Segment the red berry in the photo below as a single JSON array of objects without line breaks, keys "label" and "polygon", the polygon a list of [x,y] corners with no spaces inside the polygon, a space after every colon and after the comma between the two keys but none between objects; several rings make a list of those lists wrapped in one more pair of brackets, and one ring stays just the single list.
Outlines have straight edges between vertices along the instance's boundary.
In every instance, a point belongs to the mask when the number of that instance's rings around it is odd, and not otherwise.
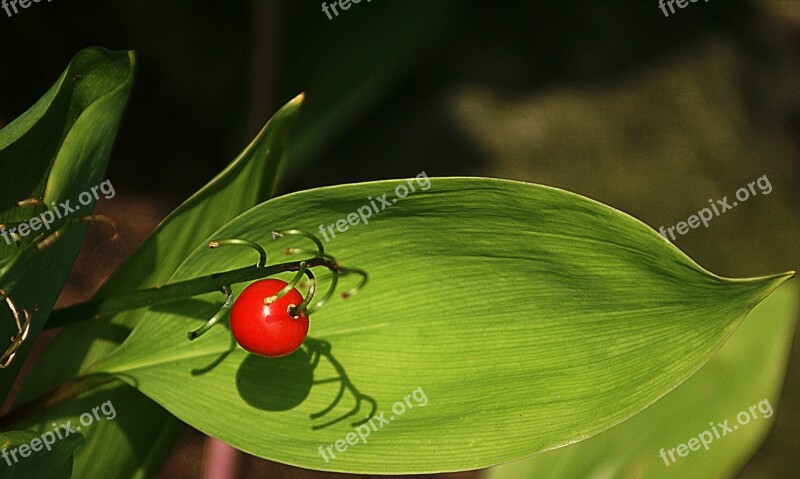
[{"label": "red berry", "polygon": [[304,300],[298,289],[293,289],[278,299],[268,304],[265,303],[265,299],[275,295],[287,285],[285,281],[274,279],[264,279],[253,283],[244,289],[233,304],[230,315],[230,322],[232,333],[238,344],[248,351],[261,356],[278,357],[287,355],[298,349],[307,335],[309,324],[305,311],[294,317],[290,315],[289,309],[298,307]]}]

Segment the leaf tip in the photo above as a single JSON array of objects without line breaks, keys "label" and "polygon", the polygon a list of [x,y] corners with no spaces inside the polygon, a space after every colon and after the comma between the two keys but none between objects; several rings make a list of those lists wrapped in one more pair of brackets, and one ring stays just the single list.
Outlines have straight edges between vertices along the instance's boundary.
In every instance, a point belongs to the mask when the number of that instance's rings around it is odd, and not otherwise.
[{"label": "leaf tip", "polygon": [[776,281],[777,285],[780,285],[789,280],[793,279],[796,275],[796,271],[794,270],[790,270],[784,273],[778,274],[773,277]]},{"label": "leaf tip", "polygon": [[295,106],[299,105],[303,103],[305,99],[305,92],[301,92],[295,97],[291,100],[289,101],[287,105],[291,105]]},{"label": "leaf tip", "polygon": [[757,301],[759,302],[771,294],[787,281],[794,278],[797,271],[791,270],[786,272],[760,278],[756,278],[757,281],[762,281],[765,283],[765,287],[763,288],[761,298]]}]

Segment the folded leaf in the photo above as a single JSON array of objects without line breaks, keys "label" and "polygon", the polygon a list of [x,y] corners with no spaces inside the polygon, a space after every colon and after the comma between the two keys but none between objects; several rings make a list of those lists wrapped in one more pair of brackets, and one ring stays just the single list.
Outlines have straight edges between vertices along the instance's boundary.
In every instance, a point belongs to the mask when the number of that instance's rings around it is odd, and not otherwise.
[{"label": "folded leaf", "polygon": [[[18,206],[17,202],[32,198],[39,198],[47,207],[67,201],[81,209],[69,215],[72,220],[90,214],[94,206],[94,196],[86,206],[77,204],[79,195],[104,181],[104,174],[117,129],[131,88],[134,65],[133,52],[111,52],[98,48],[89,48],[77,54],[55,85],[27,112],[0,131],[0,223],[6,224],[27,221],[45,211],[45,206]],[[12,244],[4,238],[0,239],[0,287],[10,294],[17,307],[31,311],[35,309],[28,337],[9,368],[0,371],[0,397],[6,396],[29,349],[42,327],[65,282],[82,243],[87,225],[67,225],[59,241],[43,251],[38,251],[32,241],[34,236],[48,234],[40,225],[36,232],[22,238],[19,244]],[[18,331],[5,307],[0,314],[0,338],[7,338]],[[60,219],[51,227],[50,234],[65,223]]]}]

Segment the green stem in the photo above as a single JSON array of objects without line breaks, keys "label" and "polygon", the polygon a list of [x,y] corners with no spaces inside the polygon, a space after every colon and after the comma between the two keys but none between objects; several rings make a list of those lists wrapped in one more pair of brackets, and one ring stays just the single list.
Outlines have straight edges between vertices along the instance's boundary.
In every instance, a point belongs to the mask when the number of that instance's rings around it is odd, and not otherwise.
[{"label": "green stem", "polygon": [[316,279],[311,269],[307,269],[303,272],[309,279],[310,283],[309,288],[304,299],[301,304],[294,307],[290,307],[287,311],[291,317],[296,319],[300,313],[305,311],[307,317],[308,313],[308,306],[311,302],[316,290]]},{"label": "green stem", "polygon": [[320,300],[316,303],[306,310],[308,316],[315,311],[323,306],[332,296],[335,290],[338,283],[338,279],[339,273],[337,270],[332,270],[331,282],[326,292]]},{"label": "green stem", "polygon": [[206,293],[219,291],[226,285],[253,281],[284,272],[297,271],[304,262],[308,268],[323,266],[335,270],[339,265],[325,258],[314,257],[306,260],[290,262],[264,267],[250,266],[173,283],[157,287],[139,290],[123,295],[97,299],[54,311],[48,320],[45,327],[49,329],[88,320],[108,317],[120,312],[169,302]]},{"label": "green stem", "polygon": [[224,240],[209,241],[208,247],[212,249],[218,248],[224,246],[236,245],[237,246],[246,246],[258,252],[259,256],[259,260],[256,266],[260,268],[265,266],[267,261],[267,252],[258,244],[249,240],[233,239],[228,239]]},{"label": "green stem", "polygon": [[287,294],[295,288],[308,269],[308,265],[304,260],[300,264],[300,268],[296,272],[295,276],[279,291],[271,296],[264,298],[263,302],[267,305],[276,301]]},{"label": "green stem", "polygon": [[224,317],[227,312],[231,307],[233,302],[233,293],[230,285],[223,286],[223,291],[226,295],[226,301],[214,316],[205,323],[196,329],[191,331],[187,334],[187,338],[192,341],[204,334],[220,320]]}]

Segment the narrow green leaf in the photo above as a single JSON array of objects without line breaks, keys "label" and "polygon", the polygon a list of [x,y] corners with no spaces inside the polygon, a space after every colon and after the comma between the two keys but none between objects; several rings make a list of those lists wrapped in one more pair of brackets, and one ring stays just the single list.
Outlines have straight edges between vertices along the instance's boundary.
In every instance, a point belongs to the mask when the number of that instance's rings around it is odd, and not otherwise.
[{"label": "narrow green leaf", "polygon": [[[463,178],[419,179],[412,181],[386,181],[317,189],[276,198],[245,213],[214,234],[213,239],[238,238],[268,243],[269,230],[294,228],[316,231],[377,203],[368,222],[351,219],[325,246],[341,263],[362,267],[371,274],[368,289],[351,299],[335,301],[312,317],[309,347],[283,359],[259,359],[234,346],[227,328],[218,327],[190,344],[184,335],[220,307],[220,294],[189,299],[150,309],[124,344],[92,370],[116,374],[186,422],[251,454],[307,468],[364,473],[418,473],[474,469],[505,462],[592,436],[636,414],[690,377],[725,343],[749,310],[794,273],[742,280],[720,278],[704,270],[646,225],[623,213],[589,199],[557,189],[502,180]],[[351,425],[371,412],[367,398],[351,413],[355,400],[350,389],[337,401],[340,381],[323,381],[344,374],[360,393],[373,398],[390,423],[372,432],[366,444],[358,443],[326,460],[319,450],[346,438]],[[250,263],[252,256],[236,250],[209,251],[202,241],[171,280],[188,279]],[[312,360],[325,343],[331,346],[315,370]],[[413,185],[417,191],[402,199],[394,197]],[[285,240],[269,250],[274,262]],[[384,209],[376,200],[386,193],[389,206]]]},{"label": "narrow green leaf", "polygon": [[[0,132],[0,218],[0,223],[27,221],[46,210],[43,206],[19,207],[16,202],[38,197],[47,205],[69,200],[75,207],[80,194],[101,183],[120,120],[131,88],[134,66],[133,52],[111,52],[98,48],[89,48],[77,54],[69,66],[49,92],[27,112]],[[9,293],[18,307],[31,311],[35,309],[28,336],[10,367],[0,372],[0,397],[6,396],[31,345],[42,328],[58,295],[63,287],[83,239],[87,225],[70,225],[65,227],[61,239],[45,250],[39,252],[32,243],[33,234],[22,239],[19,245],[0,239],[0,287]],[[0,338],[7,338],[18,331],[5,307],[0,314]],[[72,215],[73,219],[92,212],[93,200]],[[58,221],[50,232],[63,225],[63,221]]]},{"label": "narrow green leaf", "polygon": [[[708,479],[733,477],[760,445],[774,419],[788,360],[798,309],[798,289],[785,285],[757,306],[723,347],[702,369],[675,390],[639,414],[607,431],[580,443],[535,455],[524,460],[495,468],[489,475],[489,479],[509,479],[583,477],[646,477],[675,478],[700,477]],[[686,453],[686,457],[680,457],[675,449],[672,454],[676,461],[671,461],[667,451],[703,434],[709,448],[694,444],[699,450]],[[743,410],[749,415],[751,405],[757,418],[741,416],[742,425],[737,418]],[[726,422],[733,432],[728,432],[717,424]],[[659,456],[663,447],[667,463]],[[721,436],[715,438],[714,427]]]},{"label": "narrow green leaf", "polygon": [[[197,237],[207,236],[235,216],[272,195],[284,162],[286,138],[304,98],[302,94],[290,102],[271,119],[253,142],[220,174],[168,216],[122,267],[109,279],[97,296],[120,294],[130,290],[166,283],[179,264],[186,258],[196,244]],[[168,455],[184,425],[161,407],[125,384],[105,390],[104,400],[111,400],[119,410],[122,420],[99,423],[86,433],[86,445],[76,454],[75,477],[150,477]],[[116,348],[140,319],[144,311],[139,310],[117,315],[110,321],[85,322],[66,327],[49,346],[33,369],[20,394],[16,404],[23,404],[71,379]],[[73,420],[96,402],[89,396],[65,403],[28,422],[39,427],[57,421]]]}]

